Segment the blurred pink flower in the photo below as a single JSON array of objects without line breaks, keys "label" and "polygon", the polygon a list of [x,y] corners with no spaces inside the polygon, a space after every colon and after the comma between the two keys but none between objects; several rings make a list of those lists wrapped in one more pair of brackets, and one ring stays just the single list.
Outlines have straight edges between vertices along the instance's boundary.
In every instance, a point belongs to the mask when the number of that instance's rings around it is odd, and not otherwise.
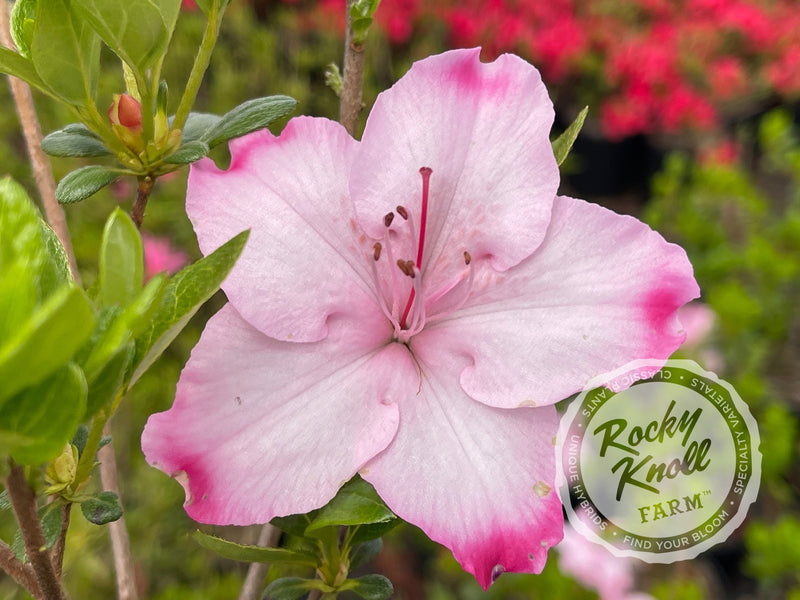
[{"label": "blurred pink flower", "polygon": [[144,252],[144,263],[145,279],[151,279],[156,273],[165,272],[169,274],[174,274],[186,265],[188,261],[188,256],[184,251],[174,248],[168,239],[143,233],[142,237]]},{"label": "blurred pink flower", "polygon": [[565,523],[563,540],[556,547],[558,554],[558,564],[561,571],[571,576],[584,586],[597,592],[600,600],[652,600],[652,596],[632,590],[634,583],[634,563],[632,559],[614,556],[609,550],[587,539]]},{"label": "blurred pink flower", "polygon": [[585,202],[555,195],[560,179],[549,138],[554,112],[538,71],[517,57],[506,54],[487,65],[476,49],[452,51],[420,61],[373,105],[360,143],[335,122],[312,118],[293,118],[278,138],[265,130],[231,142],[231,167],[222,172],[208,159],[191,166],[186,205],[205,255],[243,229],[252,230],[246,248],[223,286],[230,303],[212,317],[182,374],[171,410],[151,416],[141,440],[148,462],[180,480],[187,493],[186,510],[195,520],[218,524],[251,524],[322,507],[356,472],[372,484],[391,510],[452,550],[456,559],[486,588],[502,572],[539,572],[562,533],[562,509],[555,487],[554,439],[559,422],[553,403],[581,389],[590,378],[640,357],[666,358],[684,341],[675,310],[699,293],[686,254],[640,222]]}]

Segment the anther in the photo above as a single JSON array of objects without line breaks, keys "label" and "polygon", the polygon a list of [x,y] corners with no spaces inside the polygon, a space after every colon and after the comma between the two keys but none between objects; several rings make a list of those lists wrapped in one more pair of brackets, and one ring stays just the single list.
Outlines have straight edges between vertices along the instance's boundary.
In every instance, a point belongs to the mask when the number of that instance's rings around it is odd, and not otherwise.
[{"label": "anther", "polygon": [[471,256],[468,251],[464,251],[464,256],[465,264],[468,265],[471,263]]},{"label": "anther", "polygon": [[401,271],[407,276],[411,278],[415,278],[414,262],[410,260],[397,259],[397,264]]},{"label": "anther", "polygon": [[389,227],[392,223],[394,218],[394,213],[390,212],[385,215],[383,220],[385,227]]},{"label": "anther", "polygon": [[380,242],[376,242],[373,247],[373,255],[374,261],[378,261],[381,255],[382,246]]},{"label": "anther", "polygon": [[399,204],[396,208],[397,213],[405,220],[408,220],[409,217],[407,209],[403,206]]}]

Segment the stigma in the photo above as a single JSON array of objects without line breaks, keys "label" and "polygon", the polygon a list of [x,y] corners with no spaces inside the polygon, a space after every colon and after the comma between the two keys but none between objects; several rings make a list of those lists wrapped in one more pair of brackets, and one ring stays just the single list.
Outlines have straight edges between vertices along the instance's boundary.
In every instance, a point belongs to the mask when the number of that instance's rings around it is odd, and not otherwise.
[{"label": "stigma", "polygon": [[[445,273],[427,273],[437,281],[428,281],[426,274],[426,242],[430,195],[430,183],[433,171],[430,167],[421,167],[419,171],[422,181],[418,228],[411,210],[401,204],[383,217],[383,239],[375,242],[369,258],[379,306],[394,328],[394,339],[405,344],[423,329],[430,320],[452,312],[464,304],[472,287],[474,273],[473,258],[467,249],[455,250],[454,256],[459,258],[455,272]],[[443,311],[437,311],[434,305],[440,300],[451,295],[458,296],[444,303],[448,308]]]}]

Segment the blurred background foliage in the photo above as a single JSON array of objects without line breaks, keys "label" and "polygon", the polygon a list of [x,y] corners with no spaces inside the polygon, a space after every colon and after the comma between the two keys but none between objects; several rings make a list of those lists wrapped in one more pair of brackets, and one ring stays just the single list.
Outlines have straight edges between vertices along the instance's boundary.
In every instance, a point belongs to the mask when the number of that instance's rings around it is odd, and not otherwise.
[{"label": "blurred background foliage", "polygon": [[[555,101],[560,124],[571,122],[576,106],[590,102],[590,119],[566,166],[562,190],[640,217],[687,250],[703,293],[701,331],[680,351],[732,383],[750,406],[760,426],[764,461],[760,495],[743,526],[726,542],[692,561],[670,565],[627,564],[631,589],[618,589],[620,599],[638,590],[659,598],[800,598],[800,469],[797,450],[800,403],[800,140],[796,104],[800,83],[800,25],[800,7],[779,0],[615,0],[569,1],[502,0],[424,3],[420,0],[384,0],[366,45],[365,106],[400,77],[414,60],[453,47],[484,43],[486,60],[503,51],[516,51],[541,68]],[[138,441],[148,414],[170,407],[179,373],[207,318],[225,302],[221,293],[208,304],[132,392],[112,422],[124,503],[142,598],[223,600],[237,597],[246,568],[201,549],[187,534],[197,527],[184,513],[181,486],[145,464]],[[298,99],[297,113],[338,118],[338,98],[324,83],[328,63],[341,63],[344,4],[342,0],[232,0],[195,110],[222,113],[252,97],[283,93]],[[552,553],[542,576],[504,575],[486,595],[446,552],[409,525],[391,531],[373,566],[394,581],[397,598],[611,598],[610,592],[560,568],[558,550]],[[115,598],[109,543],[105,530],[75,518],[69,533],[64,579],[73,598]],[[143,231],[164,242],[147,259],[158,262],[168,247],[193,261],[200,255],[183,207],[186,170],[159,180],[147,209]],[[121,181],[66,211],[85,284],[91,285],[103,222],[116,204],[129,208],[135,194],[132,182]],[[1,84],[0,97],[0,166],[37,196],[8,85]],[[204,26],[203,15],[185,1],[162,76],[173,86],[186,78]],[[104,102],[125,88],[117,60],[106,52],[100,90]],[[69,114],[43,96],[35,97],[45,133],[71,121]],[[257,528],[209,528],[218,535],[254,544]],[[83,163],[77,159],[52,159],[57,180]],[[6,577],[0,575],[0,599],[26,598]],[[609,117],[641,114],[631,102],[650,102],[645,121],[621,121]],[[676,118],[674,112],[697,110],[707,105],[709,119]],[[8,539],[14,528],[6,512],[0,514],[0,534]],[[723,88],[718,70],[726,68],[733,91]],[[224,149],[212,154],[220,166],[227,163]],[[698,62],[697,47],[705,48],[709,62]]]}]

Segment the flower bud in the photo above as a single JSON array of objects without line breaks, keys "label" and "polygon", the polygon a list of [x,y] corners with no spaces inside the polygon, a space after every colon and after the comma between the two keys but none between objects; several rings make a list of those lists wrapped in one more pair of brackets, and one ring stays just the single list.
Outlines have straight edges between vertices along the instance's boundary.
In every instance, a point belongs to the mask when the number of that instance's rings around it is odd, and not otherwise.
[{"label": "flower bud", "polygon": [[140,103],[134,98],[127,94],[114,94],[112,104],[108,110],[108,117],[112,125],[119,125],[124,127],[135,133],[140,133],[142,125],[142,108]]},{"label": "flower bud", "polygon": [[46,469],[45,475],[45,479],[49,485],[45,492],[47,494],[54,494],[60,492],[72,484],[75,480],[79,458],[78,453],[78,449],[73,445],[68,443],[60,454],[50,462]]}]

